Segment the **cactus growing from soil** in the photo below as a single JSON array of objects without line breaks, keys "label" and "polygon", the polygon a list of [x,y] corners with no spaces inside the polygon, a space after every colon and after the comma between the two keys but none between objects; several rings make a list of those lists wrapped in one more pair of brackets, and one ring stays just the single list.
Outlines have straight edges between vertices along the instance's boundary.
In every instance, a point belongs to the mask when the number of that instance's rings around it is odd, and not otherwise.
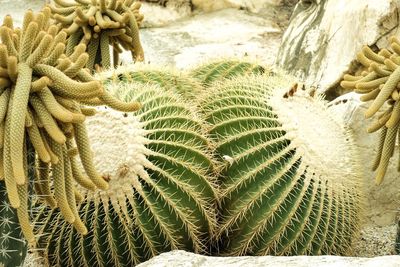
[{"label": "cactus growing from soil", "polygon": [[[135,100],[142,103],[142,107],[134,116],[121,113],[99,110],[97,116],[87,119],[89,135],[95,157],[94,161],[96,166],[109,183],[109,190],[89,192],[80,190],[84,197],[79,207],[79,212],[90,232],[84,237],[62,219],[58,211],[40,207],[35,221],[39,226],[38,233],[43,234],[39,244],[51,266],[132,266],[146,260],[155,255],[173,249],[183,249],[198,252],[207,250],[209,240],[215,229],[215,210],[216,194],[211,175],[214,164],[208,148],[208,141],[204,136],[203,125],[190,105],[186,104],[179,95],[171,91],[166,91],[156,86],[125,83],[119,83],[117,95],[127,101]],[[112,139],[112,143],[105,145]]]},{"label": "cactus growing from soil", "polygon": [[199,106],[209,127],[209,135],[214,144],[216,156],[220,159],[221,187],[221,210],[219,232],[219,248],[225,255],[293,255],[346,254],[350,249],[352,237],[358,232],[361,203],[361,193],[359,189],[361,178],[361,172],[351,134],[329,115],[322,100],[294,90],[298,87],[289,88],[291,79],[287,77],[266,75],[257,77],[244,77],[222,82],[208,89],[199,102]]},{"label": "cactus growing from soil", "polygon": [[268,73],[268,69],[266,67],[254,62],[244,60],[232,59],[220,59],[208,63],[204,63],[189,71],[190,75],[200,81],[205,87],[209,87],[213,82],[236,77],[236,76],[253,74],[254,75]]},{"label": "cactus growing from soil", "polygon": [[[393,36],[389,40],[393,52],[383,49],[376,53],[366,46],[357,54],[357,59],[366,70],[359,75],[344,75],[343,80],[340,84],[343,88],[352,90],[363,95],[359,98],[363,101],[373,101],[365,113],[365,117],[369,118],[375,115],[376,119],[374,123],[368,128],[368,132],[374,132],[380,129],[380,137],[377,145],[378,151],[375,159],[372,165],[372,169],[376,172],[376,184],[382,183],[390,160],[394,153],[395,144],[399,132],[400,118],[400,92],[398,86],[400,79],[400,40]],[[387,105],[383,113],[377,114],[378,110],[386,103]],[[400,160],[399,162],[399,171],[400,169]]]},{"label": "cactus growing from soil", "polygon": [[[35,244],[35,239],[30,222],[28,207],[29,192],[27,187],[29,181],[35,181],[35,192],[52,207],[58,207],[66,220],[74,225],[83,235],[87,230],[79,218],[75,203],[74,182],[90,184],[92,188],[108,188],[107,182],[99,176],[93,167],[84,121],[88,110],[81,105],[88,104],[98,105],[105,104],[124,111],[133,111],[139,108],[139,103],[122,103],[106,92],[101,85],[83,68],[88,60],[84,44],[77,46],[69,57],[64,54],[66,37],[66,33],[59,30],[56,25],[49,26],[50,8],[45,8],[35,15],[31,10],[25,14],[22,28],[14,28],[12,17],[6,16],[0,29],[0,137],[0,178],[4,181],[10,206],[16,209],[19,222],[24,236],[30,244]],[[74,168],[71,164],[72,156],[70,150],[79,155],[89,178],[81,179],[72,173]],[[37,156],[29,158],[25,145],[26,139],[31,144]],[[27,166],[33,166],[37,169],[34,175],[27,173]]]},{"label": "cactus growing from soil", "polygon": [[82,43],[87,45],[87,51],[89,55],[88,68],[94,69],[96,63],[106,69],[111,67],[111,58],[109,48],[110,44],[113,49],[113,64],[115,68],[119,63],[119,55],[124,49],[132,52],[132,58],[136,61],[144,61],[144,55],[139,36],[139,25],[143,19],[143,15],[138,12],[142,3],[131,0],[74,0],[72,3],[64,0],[55,0],[54,3],[49,5],[53,13],[53,17],[59,26],[63,28],[69,35],[66,55],[72,54],[75,46]]},{"label": "cactus growing from soil", "polygon": [[114,83],[115,84],[122,82],[146,84],[155,84],[166,90],[172,90],[187,98],[193,98],[200,94],[203,88],[201,84],[195,79],[179,71],[172,68],[155,66],[156,65],[142,64],[132,64],[128,65],[122,65],[115,69],[98,73],[97,76],[106,85]]}]

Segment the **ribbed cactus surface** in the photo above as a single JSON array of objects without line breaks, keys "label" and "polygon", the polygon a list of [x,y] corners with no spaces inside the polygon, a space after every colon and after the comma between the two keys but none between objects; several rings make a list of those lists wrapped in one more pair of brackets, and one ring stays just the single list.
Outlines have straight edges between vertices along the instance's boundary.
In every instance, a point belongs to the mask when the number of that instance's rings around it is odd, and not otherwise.
[{"label": "ribbed cactus surface", "polygon": [[190,75],[200,81],[205,87],[209,87],[214,82],[232,78],[237,76],[255,74],[255,75],[267,73],[268,71],[265,67],[257,63],[249,61],[236,59],[222,59],[202,64],[195,68],[190,71]]},{"label": "ribbed cactus surface", "polygon": [[352,237],[357,233],[359,227],[360,205],[361,197],[358,188],[360,181],[360,172],[351,137],[341,125],[330,117],[322,100],[302,95],[302,91],[288,97],[285,93],[292,90],[289,77],[245,77],[221,83],[210,88],[199,104],[206,120],[209,124],[209,134],[213,141],[217,156],[220,160],[221,168],[221,217],[219,229],[220,240],[219,245],[221,251],[228,255],[257,255],[346,254],[350,249]]},{"label": "ribbed cactus surface", "polygon": [[4,181],[1,181],[0,184],[0,266],[21,266],[24,261],[26,255],[27,249],[27,243],[24,238],[20,227],[17,215],[17,211],[13,208],[11,206],[8,200]]},{"label": "ribbed cactus surface", "polygon": [[174,249],[181,249],[199,252],[207,250],[210,237],[215,229],[215,212],[216,192],[210,177],[214,164],[208,151],[209,144],[203,130],[203,125],[190,105],[184,103],[177,94],[156,87],[122,83],[118,96],[125,101],[135,100],[140,101],[142,108],[134,114],[120,113],[105,109],[99,109],[95,117],[87,119],[88,132],[92,145],[95,166],[109,183],[109,190],[92,192],[80,191],[85,195],[79,207],[79,214],[89,230],[86,236],[79,235],[76,230],[63,220],[58,210],[52,210],[42,207],[37,212],[36,219],[39,234],[44,234],[39,243],[51,266],[131,266],[146,260],[157,254]]},{"label": "ribbed cactus surface", "polygon": [[115,69],[97,74],[98,78],[104,82],[109,87],[113,85],[118,86],[119,82],[128,83],[151,84],[160,86],[163,90],[171,90],[176,92],[187,98],[192,98],[198,95],[202,90],[202,86],[200,82],[184,73],[169,67],[162,67],[154,65],[144,64],[137,64],[123,65]]}]

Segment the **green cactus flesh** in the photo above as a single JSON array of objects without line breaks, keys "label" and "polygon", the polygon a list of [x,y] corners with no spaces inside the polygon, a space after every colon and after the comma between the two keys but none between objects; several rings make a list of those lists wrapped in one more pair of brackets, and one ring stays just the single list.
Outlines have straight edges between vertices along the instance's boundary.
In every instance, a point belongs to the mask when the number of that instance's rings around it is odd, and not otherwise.
[{"label": "green cactus flesh", "polygon": [[204,86],[209,87],[213,82],[231,78],[242,75],[257,74],[263,74],[269,71],[263,66],[250,61],[246,61],[235,59],[225,59],[201,65],[195,68],[190,71],[190,75],[195,78],[199,80]]},{"label": "green cactus flesh", "polygon": [[12,208],[8,200],[4,181],[1,181],[0,184],[0,266],[21,266],[24,261],[26,255],[27,247],[27,243],[24,238],[20,227],[18,219],[16,210]]},{"label": "green cactus flesh", "polygon": [[220,158],[221,178],[221,215],[219,230],[219,249],[226,255],[292,255],[345,254],[349,251],[352,238],[358,231],[361,197],[358,188],[361,179],[359,167],[351,137],[342,126],[331,118],[321,100],[296,94],[288,98],[283,97],[290,88],[289,78],[285,77],[244,77],[217,84],[206,92],[199,103],[205,119],[209,124],[209,134],[214,144],[216,156]]},{"label": "green cactus flesh", "polygon": [[[95,165],[109,183],[109,189],[104,191],[82,191],[85,196],[79,206],[79,214],[90,232],[85,236],[80,235],[76,230],[63,220],[58,210],[40,207],[35,217],[38,233],[42,235],[39,244],[51,266],[132,266],[160,253],[174,249],[182,249],[197,252],[205,252],[215,228],[216,218],[215,212],[216,192],[211,177],[214,167],[214,163],[208,151],[208,144],[203,126],[190,106],[185,104],[178,94],[148,85],[144,87],[136,84],[123,84],[124,88],[119,91],[119,97],[125,101],[134,100],[142,102],[142,109],[133,115],[98,108],[98,115],[87,119],[88,131],[92,145]],[[105,140],[114,141],[106,145]]]},{"label": "green cactus flesh", "polygon": [[134,82],[142,84],[154,84],[159,86],[165,90],[171,90],[176,92],[187,98],[192,98],[200,94],[202,90],[202,85],[195,79],[183,73],[168,67],[163,68],[158,66],[142,64],[131,64],[121,66],[114,70],[104,72],[98,74],[98,78],[104,81],[104,84],[110,87],[118,87],[120,82],[130,83]]}]

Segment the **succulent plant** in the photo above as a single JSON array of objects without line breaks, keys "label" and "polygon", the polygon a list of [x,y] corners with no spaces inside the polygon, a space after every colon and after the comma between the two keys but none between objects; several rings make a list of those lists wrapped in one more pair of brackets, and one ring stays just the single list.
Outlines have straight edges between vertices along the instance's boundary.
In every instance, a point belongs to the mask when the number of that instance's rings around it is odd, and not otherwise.
[{"label": "succulent plant", "polygon": [[184,73],[172,68],[164,67],[160,67],[155,65],[143,64],[131,64],[129,65],[124,65],[120,66],[116,69],[103,72],[97,74],[98,79],[102,80],[104,84],[109,85],[114,84],[118,85],[118,83],[122,82],[146,84],[155,84],[166,90],[172,90],[187,98],[193,98],[199,95],[203,88],[201,84],[197,80],[192,78]]},{"label": "succulent plant", "polygon": [[39,227],[38,232],[42,237],[39,244],[51,266],[130,266],[146,260],[159,253],[175,249],[183,249],[198,252],[207,250],[209,240],[215,229],[215,211],[216,193],[211,176],[214,166],[208,148],[209,144],[204,135],[203,126],[189,104],[185,104],[179,95],[171,91],[166,91],[156,86],[125,83],[121,83],[116,94],[126,101],[136,100],[142,103],[142,108],[132,116],[122,113],[99,110],[96,116],[87,120],[89,137],[92,142],[95,165],[109,183],[109,190],[89,192],[80,189],[83,199],[79,207],[79,213],[90,232],[84,237],[63,220],[59,211],[40,207],[35,220]]},{"label": "succulent plant", "polygon": [[224,79],[229,79],[237,76],[244,75],[255,74],[253,75],[268,73],[268,69],[264,66],[257,63],[245,60],[233,59],[221,59],[210,62],[202,64],[193,69],[189,72],[191,76],[199,80],[205,87],[209,87],[212,83],[216,81],[220,81]]},{"label": "succulent plant", "polygon": [[330,116],[323,101],[317,97],[313,98],[302,91],[295,92],[296,85],[291,88],[291,78],[283,76],[264,76],[244,77],[221,82],[208,89],[199,102],[199,106],[209,127],[208,131],[220,163],[221,207],[219,230],[219,248],[225,255],[291,255],[346,254],[350,248],[352,238],[358,231],[362,195],[359,189],[361,181],[361,171],[352,137],[344,127]]},{"label": "succulent plant", "polygon": [[[50,9],[46,8],[35,15],[31,10],[25,14],[22,28],[14,28],[12,18],[6,15],[0,30],[0,136],[0,178],[4,179],[7,194],[11,207],[16,209],[19,222],[24,236],[30,244],[35,244],[35,239],[30,222],[28,207],[28,181],[35,181],[36,193],[52,207],[58,207],[68,222],[72,223],[82,234],[87,231],[79,218],[75,204],[74,183],[77,182],[93,189],[98,188],[104,189],[108,187],[107,182],[94,170],[84,122],[86,115],[92,115],[82,104],[100,105],[105,104],[120,110],[133,111],[139,108],[139,103],[124,103],[113,97],[103,89],[100,82],[95,80],[84,67],[88,59],[84,44],[79,45],[69,57],[64,54],[66,37],[66,32],[59,32],[56,25],[49,26]],[[72,157],[79,154],[88,178],[84,178],[76,176]],[[25,147],[25,141],[31,144],[37,156],[28,158],[29,152]],[[36,167],[35,175],[27,174],[27,165]],[[37,164],[33,161],[37,157]]]},{"label": "succulent plant", "polygon": [[103,68],[111,68],[111,58],[109,48],[110,44],[113,49],[113,66],[119,65],[119,55],[124,49],[132,52],[132,58],[136,61],[144,61],[144,53],[141,44],[139,34],[139,25],[143,19],[143,15],[138,12],[142,3],[131,0],[74,0],[72,3],[64,0],[54,0],[54,4],[49,5],[53,13],[53,17],[60,27],[64,28],[69,35],[66,53],[68,55],[72,54],[75,46],[82,43],[86,45],[89,58],[87,65],[89,69],[94,69],[95,64],[99,64]]},{"label": "succulent plant", "polygon": [[[372,165],[372,169],[376,172],[376,183],[381,184],[386,173],[389,162],[394,153],[394,148],[399,131],[400,119],[400,94],[398,86],[400,79],[400,40],[393,36],[390,41],[393,52],[383,49],[376,53],[367,46],[364,46],[361,51],[357,54],[357,59],[366,69],[359,75],[352,75],[348,74],[344,75],[343,80],[340,84],[343,88],[352,90],[363,95],[359,98],[363,101],[373,101],[365,113],[365,117],[369,118],[375,115],[376,119],[374,123],[368,128],[368,132],[374,132],[381,129],[380,136],[377,146],[378,150],[376,157]],[[376,114],[383,106],[385,110],[382,114]]]}]

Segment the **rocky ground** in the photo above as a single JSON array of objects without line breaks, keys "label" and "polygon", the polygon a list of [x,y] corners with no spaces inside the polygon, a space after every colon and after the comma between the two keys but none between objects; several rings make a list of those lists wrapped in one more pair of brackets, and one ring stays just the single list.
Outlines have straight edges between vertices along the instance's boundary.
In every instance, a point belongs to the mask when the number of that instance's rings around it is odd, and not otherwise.
[{"label": "rocky ground", "polygon": [[[252,13],[246,10],[232,9],[226,9],[209,13],[196,12],[192,13],[188,10],[180,11],[164,9],[153,5],[144,4],[142,10],[145,15],[146,20],[141,31],[141,36],[147,62],[164,65],[172,65],[178,68],[188,68],[210,58],[227,56],[250,57],[266,64],[274,64],[283,33],[288,24],[293,5],[268,5],[264,7],[257,13]],[[362,256],[367,257],[393,254],[395,230],[394,224],[386,226],[372,226],[364,227],[360,237],[354,244],[354,256]],[[28,7],[38,11],[45,0],[0,0],[0,18],[7,14],[11,14],[15,19],[17,23],[21,23],[22,14]],[[29,256],[26,266],[41,266],[40,259]],[[131,58],[128,54],[123,57],[126,62]]]}]

